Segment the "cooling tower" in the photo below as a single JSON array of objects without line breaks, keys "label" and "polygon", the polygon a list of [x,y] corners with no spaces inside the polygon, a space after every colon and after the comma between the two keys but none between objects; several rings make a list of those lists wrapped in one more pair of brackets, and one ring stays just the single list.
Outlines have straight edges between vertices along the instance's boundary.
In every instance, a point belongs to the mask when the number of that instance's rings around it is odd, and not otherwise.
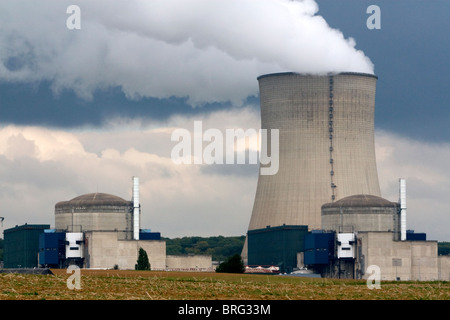
[{"label": "cooling tower", "polygon": [[[311,229],[321,229],[321,205],[355,194],[366,194],[380,196],[374,145],[374,112],[376,83],[377,79],[375,75],[356,73],[344,73],[324,75],[308,75],[292,73],[265,74],[258,78],[259,83],[262,129],[279,129],[279,171],[274,175],[259,175],[253,210],[248,230],[285,225],[306,225]],[[246,256],[246,245],[243,251],[244,260]],[[268,147],[270,155],[270,141]]]}]

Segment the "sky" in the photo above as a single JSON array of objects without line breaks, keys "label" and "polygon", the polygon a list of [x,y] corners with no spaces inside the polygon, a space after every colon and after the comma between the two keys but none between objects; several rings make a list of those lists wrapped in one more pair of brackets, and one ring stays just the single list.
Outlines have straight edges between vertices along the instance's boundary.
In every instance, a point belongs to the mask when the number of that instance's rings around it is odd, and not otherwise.
[{"label": "sky", "polygon": [[[398,201],[398,178],[405,178],[407,183],[408,229],[426,233],[429,240],[450,241],[450,128],[449,54],[450,2],[443,0],[426,1],[412,0],[316,0],[295,1],[281,0],[153,0],[148,1],[64,0],[0,0],[0,216],[5,217],[4,229],[26,223],[42,223],[54,226],[54,206],[56,202],[70,199],[85,193],[106,192],[131,200],[132,176],[139,176],[141,188],[142,226],[166,237],[230,235],[242,235],[246,233],[252,210],[258,176],[258,165],[245,164],[209,165],[177,165],[171,161],[171,151],[176,144],[170,136],[177,127],[193,130],[194,121],[202,120],[204,129],[261,128],[257,77],[262,74],[288,71],[320,74],[345,71],[371,73],[378,75],[375,114],[375,138],[378,173],[383,198]],[[369,29],[367,24],[374,12],[366,12],[370,5],[378,5],[380,29]],[[80,13],[68,9],[72,5],[77,5]]]}]

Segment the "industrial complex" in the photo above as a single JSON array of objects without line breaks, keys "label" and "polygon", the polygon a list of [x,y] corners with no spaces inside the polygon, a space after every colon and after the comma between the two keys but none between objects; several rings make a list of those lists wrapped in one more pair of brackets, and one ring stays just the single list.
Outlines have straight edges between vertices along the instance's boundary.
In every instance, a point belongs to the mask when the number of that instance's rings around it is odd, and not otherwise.
[{"label": "industrial complex", "polygon": [[205,255],[166,256],[166,245],[159,232],[152,232],[148,229],[141,229],[140,225],[141,208],[139,200],[139,177],[133,177],[132,200],[128,201],[113,195],[101,193],[93,193],[82,195],[68,201],[62,201],[55,204],[55,228],[50,229],[50,225],[24,225],[4,230],[5,239],[4,262],[4,268],[34,268],[38,267],[65,268],[71,265],[76,265],[82,268],[103,269],[134,269],[138,258],[138,253],[140,248],[144,249],[147,253],[152,270],[183,270],[212,271],[212,256]]},{"label": "industrial complex", "polygon": [[[365,279],[370,276],[369,267],[376,266],[380,271],[381,280],[450,280],[450,256],[438,256],[437,241],[426,240],[426,234],[407,230],[406,201],[406,180],[399,177],[399,201],[394,203],[381,197],[375,155],[374,132],[375,95],[377,75],[357,73],[332,73],[324,75],[289,73],[260,75],[259,80],[262,129],[279,129],[279,171],[273,175],[259,175],[252,214],[250,218],[246,240],[241,255],[249,272],[289,273],[306,276]],[[141,227],[141,207],[139,199],[139,178],[132,177],[132,200],[104,193],[89,193],[55,204],[55,219],[53,228],[48,224],[18,226],[4,230],[4,268],[27,268],[42,267],[65,268],[73,264],[83,268],[104,269],[134,269],[140,247],[147,252],[152,270],[184,270],[213,271],[212,256],[166,256],[166,244],[159,233]],[[270,154],[270,143],[266,154]]]},{"label": "industrial complex", "polygon": [[391,202],[381,197],[376,164],[374,141],[374,122],[375,96],[377,76],[372,74],[352,73],[332,73],[324,75],[317,75],[290,73],[276,73],[259,76],[259,80],[262,129],[279,129],[279,172],[275,175],[259,175],[253,210],[249,224],[246,242],[242,252],[242,257],[252,271],[259,267],[277,266],[281,272],[311,273],[324,277],[368,279],[367,268],[372,265],[379,266],[382,280],[450,280],[450,256],[438,256],[437,241],[426,241],[426,234],[418,234],[406,229],[406,179],[399,179],[399,202]]}]

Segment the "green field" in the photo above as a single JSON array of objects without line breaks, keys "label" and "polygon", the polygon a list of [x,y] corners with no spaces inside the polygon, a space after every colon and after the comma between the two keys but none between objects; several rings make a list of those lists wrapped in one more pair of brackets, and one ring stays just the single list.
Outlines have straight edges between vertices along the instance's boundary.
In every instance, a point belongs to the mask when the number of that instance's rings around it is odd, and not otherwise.
[{"label": "green field", "polygon": [[8,274],[0,274],[0,300],[146,300],[305,300],[450,300],[450,283],[441,281],[431,282],[381,282],[381,289],[368,289],[366,281],[291,277],[287,276],[238,274],[177,272],[137,271],[107,270],[87,270],[81,269],[81,289],[68,289],[67,281],[72,274],[67,274],[65,270],[52,270],[54,275]]}]

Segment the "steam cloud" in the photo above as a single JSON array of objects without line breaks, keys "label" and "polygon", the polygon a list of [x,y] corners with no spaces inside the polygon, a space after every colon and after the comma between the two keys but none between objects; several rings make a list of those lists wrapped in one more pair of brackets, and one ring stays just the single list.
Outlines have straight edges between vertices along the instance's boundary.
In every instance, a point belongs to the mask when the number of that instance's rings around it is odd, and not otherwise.
[{"label": "steam cloud", "polygon": [[50,81],[53,92],[58,93],[65,89],[73,90],[83,99],[91,99],[96,90],[119,86],[130,100],[145,97],[165,98],[170,97],[186,97],[191,105],[195,106],[210,102],[227,102],[241,104],[244,99],[258,93],[256,77],[264,73],[288,71],[311,73],[339,72],[343,71],[373,73],[373,65],[363,52],[355,48],[356,42],[351,38],[345,38],[340,31],[330,28],[324,19],[318,15],[318,5],[312,0],[295,1],[277,0],[122,0],[115,1],[99,0],[77,0],[76,4],[81,8],[81,30],[70,30],[66,29],[67,8],[74,1],[30,0],[0,1],[0,81],[17,82],[29,82]]}]

